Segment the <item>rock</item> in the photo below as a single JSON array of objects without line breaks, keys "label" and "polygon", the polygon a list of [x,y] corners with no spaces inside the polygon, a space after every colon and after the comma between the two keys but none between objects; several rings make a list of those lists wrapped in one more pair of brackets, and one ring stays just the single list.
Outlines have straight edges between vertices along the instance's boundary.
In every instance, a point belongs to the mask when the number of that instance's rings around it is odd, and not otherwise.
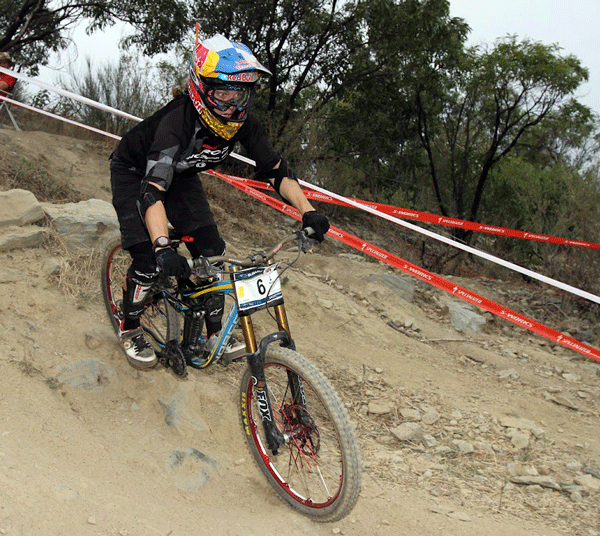
[{"label": "rock", "polygon": [[543,436],[545,432],[541,427],[534,422],[530,420],[521,418],[510,417],[502,417],[499,421],[500,425],[507,428],[513,428],[521,430],[526,430],[532,433],[535,437],[539,438]]},{"label": "rock", "polygon": [[529,465],[524,465],[520,463],[508,463],[507,466],[507,470],[510,476],[539,476],[538,471],[533,466]]},{"label": "rock", "polygon": [[60,273],[62,265],[60,258],[56,257],[48,257],[44,262],[42,268],[43,272],[50,276],[57,275]]},{"label": "rock", "polygon": [[391,413],[394,409],[394,404],[388,401],[371,401],[368,405],[368,413],[376,415],[382,415]]},{"label": "rock", "polygon": [[393,435],[400,441],[420,441],[423,435],[423,431],[420,425],[414,422],[406,422],[390,430]]},{"label": "rock", "polygon": [[500,378],[505,379],[519,380],[520,376],[518,372],[514,369],[506,369],[499,372],[498,375]]},{"label": "rock", "polygon": [[592,467],[584,467],[583,470],[584,473],[587,474],[594,476],[595,478],[600,480],[600,470],[596,468]]},{"label": "rock", "polygon": [[583,467],[583,464],[579,462],[570,462],[566,464],[566,466],[567,468],[572,471],[577,472],[581,471]]},{"label": "rock", "polygon": [[577,374],[569,373],[563,373],[562,376],[567,382],[573,383],[577,383],[582,379]]},{"label": "rock", "polygon": [[401,276],[393,274],[374,274],[368,277],[368,282],[381,282],[391,289],[401,298],[409,302],[412,302],[414,298],[415,284],[414,280],[405,278]]},{"label": "rock", "polygon": [[415,325],[415,321],[414,318],[408,317],[404,319],[403,326],[407,329],[411,329]]},{"label": "rock", "polygon": [[475,441],[473,444],[477,452],[484,454],[494,456],[495,452],[492,445],[489,443],[482,441]]},{"label": "rock", "polygon": [[556,404],[564,406],[577,411],[579,410],[579,407],[575,404],[569,399],[568,398],[561,395],[553,395],[555,396],[550,396],[548,399]]},{"label": "rock", "polygon": [[430,425],[432,425],[439,421],[440,417],[439,413],[434,409],[432,407],[431,409],[427,409],[421,417],[421,421],[425,424]]},{"label": "rock", "polygon": [[399,411],[404,420],[410,421],[417,422],[421,420],[421,413],[417,410],[412,408],[408,408],[404,407],[406,408],[401,408]]},{"label": "rock", "polygon": [[530,434],[528,433],[515,433],[511,438],[511,442],[516,448],[520,449],[524,449],[529,446]]},{"label": "rock", "polygon": [[523,475],[525,476],[514,476],[510,477],[510,482],[517,484],[532,486],[536,486],[535,485],[560,491],[561,489],[560,485],[551,478],[547,476],[543,475],[535,476]]},{"label": "rock", "polygon": [[600,480],[588,474],[583,475],[579,475],[574,478],[575,483],[589,490],[595,491],[600,490]]},{"label": "rock", "polygon": [[196,491],[204,487],[218,468],[218,462],[214,459],[194,448],[189,447],[184,449],[172,451],[168,456],[167,461],[167,476],[178,489],[185,491]]},{"label": "rock", "polygon": [[7,191],[0,192],[0,205],[2,209],[0,212],[0,228],[15,226],[23,226],[37,222],[45,218],[45,213],[37,199],[31,192],[20,189],[15,189]]},{"label": "rock", "polygon": [[475,451],[474,447],[470,442],[462,440],[456,440],[452,442],[457,446],[457,447],[460,452],[464,454],[469,454],[474,452]]},{"label": "rock", "polygon": [[53,205],[49,203],[42,203],[43,208],[50,219],[52,228],[56,231],[66,247],[72,252],[89,251],[97,246],[99,238],[118,231],[119,226],[116,214],[112,205],[108,202],[96,199],[91,199],[78,203],[69,203],[61,205]]},{"label": "rock", "polygon": [[198,431],[203,432],[209,429],[207,424],[196,414],[190,410],[187,400],[188,395],[181,391],[174,394],[170,400],[164,399],[159,399],[159,403],[164,411],[164,418],[166,424],[175,428],[180,429],[188,428],[196,432]]},{"label": "rock", "polygon": [[457,331],[464,332],[479,332],[482,326],[486,324],[485,316],[477,312],[467,303],[460,303],[449,301],[446,298],[445,302],[451,322]]},{"label": "rock", "polygon": [[432,448],[436,446],[437,444],[437,440],[430,434],[424,434],[422,437],[422,442],[424,446],[428,448]]},{"label": "rock", "polygon": [[330,300],[324,299],[318,299],[318,303],[325,309],[332,309],[334,306],[334,302]]},{"label": "rock", "polygon": [[73,387],[85,390],[85,391],[98,390],[105,388],[116,375],[116,371],[110,366],[102,362],[92,359],[81,360],[59,368],[56,375],[55,380],[63,384],[68,384]]},{"label": "rock", "polygon": [[583,496],[580,491],[576,490],[574,490],[570,492],[570,497],[573,502],[577,503],[581,503],[583,500]]},{"label": "rock", "polygon": [[15,249],[37,248],[43,246],[50,234],[47,228],[32,225],[28,225],[23,227],[7,227],[0,230],[0,251],[9,251]]}]

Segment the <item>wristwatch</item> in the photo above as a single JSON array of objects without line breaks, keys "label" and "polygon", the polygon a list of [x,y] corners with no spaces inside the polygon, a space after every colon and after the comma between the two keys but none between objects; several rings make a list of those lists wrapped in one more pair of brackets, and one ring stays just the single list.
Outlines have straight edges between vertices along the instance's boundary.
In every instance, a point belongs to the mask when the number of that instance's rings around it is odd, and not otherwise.
[{"label": "wristwatch", "polygon": [[164,236],[160,236],[154,241],[153,246],[153,250],[155,250],[158,248],[168,247],[171,246],[171,241],[168,237]]}]

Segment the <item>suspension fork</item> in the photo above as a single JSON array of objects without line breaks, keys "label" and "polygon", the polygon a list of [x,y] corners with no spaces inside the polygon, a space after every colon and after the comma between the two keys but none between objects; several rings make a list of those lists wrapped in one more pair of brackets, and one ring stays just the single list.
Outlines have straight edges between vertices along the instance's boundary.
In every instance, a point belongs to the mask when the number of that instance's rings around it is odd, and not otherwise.
[{"label": "suspension fork", "polygon": [[[294,404],[302,407],[306,410],[306,402],[302,385],[301,380],[298,375],[288,370],[287,372],[288,378],[288,382],[294,403]],[[279,329],[288,335],[288,341],[287,341],[281,345],[295,351],[296,347],[294,340],[291,337],[289,325],[284,305],[280,304],[275,306],[275,315]]]},{"label": "suspension fork", "polygon": [[252,376],[254,395],[256,399],[264,431],[266,436],[268,448],[277,456],[278,449],[285,445],[286,439],[283,434],[279,429],[275,420],[273,409],[269,395],[265,374],[265,358],[267,346],[276,341],[287,341],[288,337],[287,333],[279,331],[266,336],[262,339],[257,350],[247,356],[248,362]]},{"label": "suspension fork", "polygon": [[[262,339],[257,347],[250,316],[239,317],[246,338],[248,351],[251,342],[255,350],[247,356],[248,362],[253,379],[253,387],[267,441],[268,448],[276,455],[279,448],[284,446],[288,439],[279,429],[275,420],[265,375],[265,358],[268,345],[279,341],[281,346],[292,348],[296,347],[287,330],[279,331],[266,336]],[[300,406],[306,409],[305,397],[300,378],[294,372],[287,370],[288,383],[294,406]],[[285,310],[282,305],[277,307],[280,313],[276,313],[279,327],[287,326],[287,319],[285,319]],[[277,412],[281,408],[275,408]],[[251,334],[251,338],[247,337]]]}]

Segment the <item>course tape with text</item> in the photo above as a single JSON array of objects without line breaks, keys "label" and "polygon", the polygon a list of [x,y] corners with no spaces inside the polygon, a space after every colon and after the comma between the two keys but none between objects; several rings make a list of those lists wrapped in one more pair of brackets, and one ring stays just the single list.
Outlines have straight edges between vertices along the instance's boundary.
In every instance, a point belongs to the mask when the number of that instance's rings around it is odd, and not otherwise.
[{"label": "course tape with text", "polygon": [[[385,214],[440,225],[466,229],[496,235],[570,246],[594,249],[600,249],[600,244],[596,243],[569,239],[489,225],[455,218],[449,218],[430,213],[352,198],[348,198]],[[304,190],[308,198],[342,206],[353,207],[349,204],[325,194],[310,190]],[[271,186],[263,182],[239,177],[235,177],[254,188],[272,190]]]},{"label": "course tape with text", "polygon": [[[577,352],[589,358],[600,361],[600,351],[586,344],[561,333],[499,304],[407,261],[336,227],[331,226],[328,234],[340,241],[370,256],[451,294],[480,308],[484,309],[518,326],[529,330],[569,349]],[[216,171],[206,172],[221,179],[276,209],[296,219],[301,220],[300,213],[292,207],[268,195],[265,195],[245,181],[240,181],[238,177],[232,177]]]},{"label": "course tape with text", "polygon": [[[389,264],[469,301],[465,296],[472,296],[474,304],[558,343],[594,359],[600,360],[600,352],[597,350],[510,310],[424,270],[338,229],[333,228],[330,234],[340,240],[380,260],[388,259]],[[308,192],[310,198],[337,203],[348,206],[354,206],[370,212],[379,212],[382,217],[401,222],[394,215],[415,219],[422,219],[426,216],[434,223],[456,226],[473,225],[483,227],[475,230],[491,233],[502,230],[505,235],[582,247],[598,248],[600,245],[586,242],[563,239],[537,234],[496,227],[455,219],[441,217],[422,212],[366,202],[359,203],[354,199],[330,196],[331,192],[309,185],[316,190]],[[97,108],[137,121],[141,119],[92,100],[49,85],[16,72],[0,67],[0,71]],[[265,196],[250,185],[256,181],[228,176],[214,172],[215,176],[227,177],[228,182],[270,205],[300,220],[300,214],[292,208],[269,196]],[[575,288],[536,274],[526,270],[529,274],[539,279],[591,300],[600,303],[600,298]],[[117,139],[120,137],[78,123],[71,123]],[[255,162],[241,155],[231,152],[231,156],[254,166]],[[50,115],[64,121],[71,121],[28,106],[29,109]],[[510,268],[523,272],[523,268],[508,263]],[[490,261],[497,262],[501,260],[488,255]],[[473,249],[473,253],[483,257],[484,254]],[[257,183],[256,186],[264,187],[263,183]],[[365,250],[357,244],[364,244]],[[382,207],[381,211],[373,207]],[[246,187],[240,186],[245,182]],[[0,100],[12,100],[6,98]]]}]

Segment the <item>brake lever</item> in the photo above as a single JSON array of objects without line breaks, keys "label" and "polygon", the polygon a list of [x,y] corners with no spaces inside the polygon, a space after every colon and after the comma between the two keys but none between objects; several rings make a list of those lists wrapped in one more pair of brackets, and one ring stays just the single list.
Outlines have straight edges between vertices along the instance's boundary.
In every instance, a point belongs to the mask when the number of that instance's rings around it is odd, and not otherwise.
[{"label": "brake lever", "polygon": [[192,269],[197,276],[201,279],[207,279],[214,276],[218,276],[218,271],[209,261],[206,257],[202,256],[198,258],[193,260],[193,264]]},{"label": "brake lever", "polygon": [[308,237],[314,233],[314,231],[310,226],[300,231],[297,231],[296,234],[299,239],[299,245],[302,252],[306,253],[312,249],[317,242],[317,240]]}]

